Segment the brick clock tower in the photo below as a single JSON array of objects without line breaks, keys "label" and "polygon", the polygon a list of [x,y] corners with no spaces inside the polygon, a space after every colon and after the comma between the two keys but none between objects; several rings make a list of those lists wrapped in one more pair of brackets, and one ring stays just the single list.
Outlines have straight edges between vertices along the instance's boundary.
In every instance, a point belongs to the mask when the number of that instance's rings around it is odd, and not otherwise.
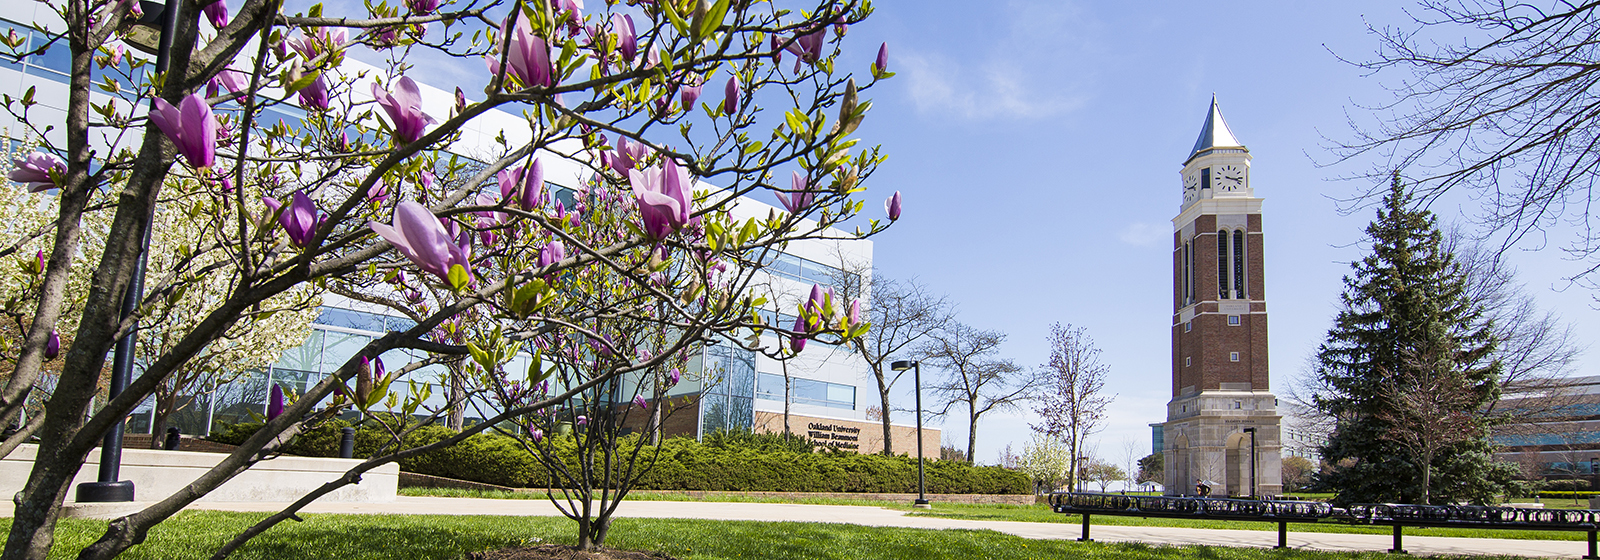
[{"label": "brick clock tower", "polygon": [[1270,388],[1263,264],[1262,199],[1256,196],[1250,171],[1252,155],[1233,135],[1213,98],[1199,137],[1181,169],[1182,210],[1174,219],[1174,313],[1172,317],[1172,398],[1168,405],[1167,421],[1161,426],[1165,468],[1166,495],[1195,494],[1197,479],[1208,481],[1213,496],[1259,496],[1281,494],[1280,420]]}]

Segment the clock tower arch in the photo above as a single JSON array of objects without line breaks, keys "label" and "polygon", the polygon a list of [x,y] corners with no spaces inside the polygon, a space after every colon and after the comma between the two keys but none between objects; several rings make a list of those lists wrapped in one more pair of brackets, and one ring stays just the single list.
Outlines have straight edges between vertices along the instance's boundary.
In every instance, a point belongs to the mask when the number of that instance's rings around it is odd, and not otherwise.
[{"label": "clock tower arch", "polygon": [[1271,394],[1267,345],[1267,320],[1263,268],[1262,198],[1257,198],[1251,176],[1252,155],[1232,133],[1214,96],[1197,141],[1181,168],[1182,200],[1179,213],[1174,219],[1174,310],[1172,318],[1172,391],[1162,435],[1167,495],[1194,494],[1197,480],[1206,480],[1214,496],[1259,496],[1281,494],[1280,425],[1276,397]]}]

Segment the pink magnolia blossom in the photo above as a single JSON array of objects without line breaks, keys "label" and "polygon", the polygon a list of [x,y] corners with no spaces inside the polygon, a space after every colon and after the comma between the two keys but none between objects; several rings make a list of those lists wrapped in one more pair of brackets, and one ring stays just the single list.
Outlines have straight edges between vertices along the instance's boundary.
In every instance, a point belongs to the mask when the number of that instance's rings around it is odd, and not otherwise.
[{"label": "pink magnolia blossom", "polygon": [[52,170],[58,177],[66,173],[67,167],[64,161],[59,157],[40,151],[34,151],[21,158],[16,158],[12,161],[14,166],[8,175],[9,180],[24,184],[31,192],[38,193],[58,186],[52,176]]},{"label": "pink magnolia blossom", "polygon": [[564,244],[559,240],[552,240],[541,249],[537,261],[537,266],[541,268],[550,266],[566,258],[566,254]]},{"label": "pink magnolia blossom", "polygon": [[267,419],[271,420],[276,418],[284,412],[285,404],[285,396],[282,387],[277,384],[273,384],[271,391],[269,404],[267,410]]},{"label": "pink magnolia blossom", "polygon": [[393,83],[395,89],[391,92],[385,90],[375,82],[371,86],[372,92],[377,101],[394,123],[394,133],[397,143],[408,144],[421,138],[427,126],[438,122],[422,111],[420,88],[410,77],[401,77]]},{"label": "pink magnolia blossom", "polygon": [[[506,62],[509,66],[505,71],[508,76],[514,77],[526,87],[538,86],[543,87],[550,87],[554,85],[550,56],[550,49],[545,40],[534,33],[528,20],[514,15],[517,21],[513,29],[508,51],[505,55]],[[499,57],[491,53],[485,59],[492,74],[498,75],[501,71],[501,63]],[[502,33],[507,32],[506,25],[501,25]]]},{"label": "pink magnolia blossom", "polygon": [[725,87],[725,98],[723,106],[725,114],[732,115],[738,112],[741,92],[741,87],[737,75],[730,77]]},{"label": "pink magnolia blossom", "polygon": [[612,25],[618,37],[618,49],[623,59],[631,63],[636,58],[638,49],[636,31],[631,15],[625,14],[612,14]]},{"label": "pink magnolia blossom", "polygon": [[438,9],[441,3],[441,0],[405,0],[405,4],[411,11],[414,15],[427,15],[432,13]]},{"label": "pink magnolia blossom", "polygon": [[237,94],[247,89],[244,73],[229,69],[223,69],[208,82],[206,98],[216,97],[224,89],[230,93]]},{"label": "pink magnolia blossom", "polygon": [[424,206],[408,199],[396,206],[393,226],[369,221],[369,227],[393,245],[409,260],[425,271],[445,280],[452,265],[460,264],[471,273],[471,264],[466,253],[456,241],[452,239],[439,219]]},{"label": "pink magnolia blossom", "polygon": [[44,359],[49,360],[54,359],[59,355],[61,348],[61,340],[57,330],[52,329],[44,351]]},{"label": "pink magnolia blossom", "polygon": [[644,170],[629,170],[629,176],[644,225],[645,234],[654,239],[663,239],[689,222],[690,208],[687,191],[689,180],[685,171],[677,166],[673,158],[664,158],[661,164]]},{"label": "pink magnolia blossom", "polygon": [[797,172],[793,172],[791,191],[787,194],[782,192],[776,193],[777,198],[790,213],[797,213],[801,210],[811,205],[814,200],[815,193],[810,187],[806,178]]},{"label": "pink magnolia blossom", "polygon": [[329,90],[322,74],[318,74],[310,84],[298,91],[298,98],[302,107],[319,111],[327,111],[330,105]]},{"label": "pink magnolia blossom", "polygon": [[890,198],[885,201],[885,207],[887,215],[891,221],[896,221],[900,218],[902,209],[901,196],[900,192],[896,191]]},{"label": "pink magnolia blossom", "polygon": [[317,229],[325,218],[319,215],[314,203],[302,190],[297,190],[293,195],[289,206],[285,209],[281,203],[272,197],[263,197],[263,202],[274,212],[279,212],[278,222],[284,228],[294,246],[303,248],[307,246],[313,238]]},{"label": "pink magnolia blossom", "polygon": [[199,94],[190,94],[181,100],[179,107],[174,107],[164,99],[158,98],[154,100],[155,107],[149,112],[149,118],[175,145],[191,166],[198,168],[210,168],[214,163],[218,132],[218,123],[210,107]]},{"label": "pink magnolia blossom", "polygon": [[308,60],[314,59],[324,54],[341,48],[347,41],[347,33],[344,28],[325,28],[317,28],[311,33],[302,33],[298,38],[289,41],[289,46]]},{"label": "pink magnolia blossom", "polygon": [[220,30],[227,26],[229,19],[229,11],[227,6],[225,0],[216,0],[206,5],[202,9],[202,10],[214,28]]}]

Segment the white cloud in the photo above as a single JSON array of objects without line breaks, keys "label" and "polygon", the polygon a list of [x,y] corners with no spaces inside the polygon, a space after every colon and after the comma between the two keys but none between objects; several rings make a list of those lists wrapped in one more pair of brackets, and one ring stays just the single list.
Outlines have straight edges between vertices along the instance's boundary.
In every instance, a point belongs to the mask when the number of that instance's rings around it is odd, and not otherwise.
[{"label": "white cloud", "polygon": [[[1092,60],[1086,29],[1093,27],[1071,3],[1012,1],[1002,8],[1005,12],[1004,35],[989,41],[985,50],[941,52],[913,44],[896,54],[893,63],[901,68],[912,103],[923,114],[971,119],[994,118],[1050,118],[1069,113],[1085,105],[1088,96],[1081,92],[1093,78],[1086,61]],[[964,42],[944,42],[939,45],[972,45]]]},{"label": "white cloud", "polygon": [[1123,243],[1141,247],[1153,247],[1160,246],[1161,242],[1168,238],[1171,233],[1166,224],[1153,224],[1141,222],[1135,222],[1126,226],[1118,233],[1118,237]]}]

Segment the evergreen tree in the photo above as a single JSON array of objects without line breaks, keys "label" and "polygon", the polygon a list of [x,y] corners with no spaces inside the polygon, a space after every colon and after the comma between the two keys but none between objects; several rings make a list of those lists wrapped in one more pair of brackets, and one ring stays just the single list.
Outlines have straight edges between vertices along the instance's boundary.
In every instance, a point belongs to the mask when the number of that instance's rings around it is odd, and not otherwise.
[{"label": "evergreen tree", "polygon": [[[1509,464],[1494,464],[1486,417],[1479,412],[1499,396],[1499,363],[1492,358],[1495,340],[1483,309],[1466,297],[1465,277],[1450,253],[1441,247],[1442,236],[1430,211],[1412,208],[1412,198],[1397,173],[1377,215],[1366,231],[1372,245],[1370,255],[1352,264],[1352,273],[1346,277],[1341,309],[1317,355],[1316,370],[1321,389],[1313,399],[1317,407],[1336,422],[1335,430],[1319,452],[1333,467],[1318,475],[1320,485],[1337,490],[1337,503],[1445,501],[1485,502],[1501,491],[1514,473]],[[1447,441],[1432,441],[1432,448],[1423,454],[1404,442],[1436,438],[1416,431],[1451,426]],[[1439,396],[1426,407],[1415,406],[1421,379],[1440,389],[1419,398]],[[1420,409],[1430,409],[1435,421],[1417,421]]]}]

